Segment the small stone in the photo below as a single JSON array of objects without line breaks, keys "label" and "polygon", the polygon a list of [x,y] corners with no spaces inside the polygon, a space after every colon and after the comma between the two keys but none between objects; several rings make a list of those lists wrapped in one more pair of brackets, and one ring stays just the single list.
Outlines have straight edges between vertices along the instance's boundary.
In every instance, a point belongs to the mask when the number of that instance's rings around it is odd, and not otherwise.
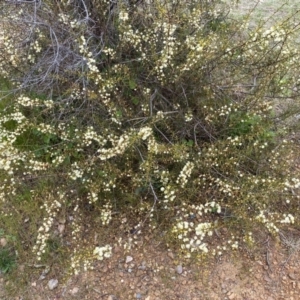
[{"label": "small stone", "polygon": [[288,275],[291,280],[296,280],[296,277],[294,273],[292,272],[291,271]]},{"label": "small stone", "polygon": [[168,255],[171,259],[174,259],[174,254],[172,252],[168,252],[167,256]]},{"label": "small stone", "polygon": [[23,273],[25,269],[25,265],[23,264],[22,264],[18,266],[18,271],[22,273]]},{"label": "small stone", "polygon": [[61,235],[63,233],[65,229],[65,225],[63,224],[59,224],[58,226],[58,230]]},{"label": "small stone", "polygon": [[31,285],[32,287],[36,287],[37,283],[36,285],[36,282],[32,282]]},{"label": "small stone", "polygon": [[147,300],[151,300],[151,298],[152,297],[148,296],[144,299]]},{"label": "small stone", "polygon": [[48,286],[50,290],[51,290],[55,289],[58,285],[58,280],[56,279],[51,279],[50,281],[49,279]]},{"label": "small stone", "polygon": [[7,240],[5,238],[1,238],[0,241],[1,246],[4,247],[7,245]]},{"label": "small stone", "polygon": [[179,264],[176,268],[176,272],[179,274],[182,274],[183,272],[183,267],[180,265]]},{"label": "small stone", "polygon": [[144,260],[142,263],[138,268],[138,269],[142,270],[146,270],[146,263]]},{"label": "small stone", "polygon": [[265,275],[267,276],[264,276],[264,280],[267,282],[272,282],[272,280],[269,276]]},{"label": "small stone", "polygon": [[78,293],[79,289],[78,287],[74,287],[70,292],[73,296],[74,295]]},{"label": "small stone", "polygon": [[38,280],[43,280],[47,277],[43,274],[41,275],[40,276]]},{"label": "small stone", "polygon": [[236,298],[236,295],[233,291],[228,297],[228,299],[232,300]]},{"label": "small stone", "polygon": [[139,293],[137,293],[136,296],[137,299],[141,299],[142,297],[143,296]]},{"label": "small stone", "polygon": [[133,261],[133,257],[129,256],[126,256],[125,264],[126,262],[126,264],[132,261]]},{"label": "small stone", "polygon": [[121,251],[121,247],[119,246],[115,246],[113,250],[115,254],[116,253],[119,253]]},{"label": "small stone", "polygon": [[137,268],[140,270],[145,270],[146,268],[146,266],[142,265]]}]

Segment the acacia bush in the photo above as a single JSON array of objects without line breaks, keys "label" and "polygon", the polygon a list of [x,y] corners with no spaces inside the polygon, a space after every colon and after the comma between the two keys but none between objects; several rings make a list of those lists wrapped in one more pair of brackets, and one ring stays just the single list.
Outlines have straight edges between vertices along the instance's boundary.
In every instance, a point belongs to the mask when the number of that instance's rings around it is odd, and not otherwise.
[{"label": "acacia bush", "polygon": [[[256,242],[252,230],[259,228],[277,234],[285,223],[296,223],[299,210],[298,193],[300,181],[293,169],[296,145],[292,140],[298,125],[299,52],[297,48],[298,25],[293,15],[267,29],[261,23],[254,28],[248,26],[249,15],[241,22],[230,18],[229,7],[221,1],[178,0],[128,1],[87,0],[45,1],[2,4],[3,38],[1,42],[1,69],[3,96],[1,106],[0,167],[3,184],[0,188],[2,204],[1,224],[9,234],[20,235],[16,219],[30,228],[28,236],[23,231],[19,240],[27,240],[19,245],[19,253],[33,249],[33,255],[29,259],[46,260],[49,242],[59,235],[59,246],[71,255],[71,267],[78,273],[82,260],[86,269],[94,258],[102,259],[111,255],[113,243],[119,241],[126,249],[131,243],[122,239],[125,233],[114,230],[129,221],[133,233],[159,228],[164,232],[169,246],[174,243],[187,257],[210,252],[217,255],[226,249],[234,249]],[[230,229],[231,239],[214,244],[214,237],[223,226]],[[56,229],[61,219],[68,229],[64,236],[58,234]],[[95,240],[95,234],[104,227],[108,234]],[[288,100],[293,102],[293,109],[286,113],[285,104]],[[116,236],[112,241],[110,234],[115,232]]]}]

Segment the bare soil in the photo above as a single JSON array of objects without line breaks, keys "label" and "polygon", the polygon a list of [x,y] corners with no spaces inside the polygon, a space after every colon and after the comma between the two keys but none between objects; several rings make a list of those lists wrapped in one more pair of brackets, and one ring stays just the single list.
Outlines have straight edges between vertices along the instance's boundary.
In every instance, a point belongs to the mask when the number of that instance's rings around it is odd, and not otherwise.
[{"label": "bare soil", "polygon": [[[95,263],[94,270],[81,273],[76,276],[71,276],[65,282],[58,271],[50,272],[43,280],[39,279],[39,273],[31,274],[29,269],[19,266],[19,275],[23,272],[28,279],[27,285],[18,291],[18,286],[13,287],[16,292],[15,296],[8,296],[7,289],[3,287],[13,285],[11,281],[7,282],[6,278],[1,278],[0,299],[16,299],[20,300],[31,299],[39,300],[78,299],[91,299],[120,300],[137,299],[152,300],[156,299],[213,300],[260,300],[293,300],[300,299],[300,266],[298,249],[300,249],[300,231],[291,229],[283,234],[281,244],[270,237],[264,237],[256,250],[245,249],[209,259],[194,260],[187,263],[174,253],[164,248],[160,245],[155,245],[151,240],[141,243],[138,248],[126,252],[118,246],[114,246],[112,258],[102,262]],[[57,288],[49,291],[48,282],[51,278],[59,278],[59,284]]]}]

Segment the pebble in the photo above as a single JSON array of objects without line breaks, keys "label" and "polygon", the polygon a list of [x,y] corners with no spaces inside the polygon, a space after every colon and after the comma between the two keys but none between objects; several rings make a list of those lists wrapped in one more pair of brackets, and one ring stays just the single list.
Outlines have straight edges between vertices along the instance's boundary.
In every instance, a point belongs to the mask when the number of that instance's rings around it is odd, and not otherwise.
[{"label": "pebble", "polygon": [[174,254],[172,252],[168,252],[167,256],[168,255],[171,259],[174,259]]},{"label": "pebble", "polygon": [[74,287],[70,292],[73,296],[74,295],[78,293],[79,289],[78,287]]},{"label": "pebble", "polygon": [[267,282],[272,282],[272,280],[269,276],[265,275],[267,276],[264,276],[264,280]]},{"label": "pebble", "polygon": [[58,285],[58,280],[56,279],[51,279],[50,281],[49,279],[48,286],[50,290],[51,290],[55,289]]},{"label": "pebble", "polygon": [[63,233],[65,229],[65,225],[63,224],[59,224],[58,226],[58,230],[61,235]]},{"label": "pebble", "polygon": [[126,262],[126,264],[132,261],[133,261],[133,257],[129,256],[126,256],[125,264]]},{"label": "pebble", "polygon": [[233,291],[228,297],[228,299],[232,300],[236,298],[236,295]]},{"label": "pebble", "polygon": [[142,265],[137,268],[140,270],[145,270],[146,268],[146,266],[144,265]]},{"label": "pebble", "polygon": [[136,276],[139,277],[145,273],[141,270],[139,270],[136,272]]},{"label": "pebble", "polygon": [[47,277],[43,274],[41,275],[40,276],[38,280],[43,280]]},{"label": "pebble", "polygon": [[182,274],[183,270],[183,267],[180,265],[179,264],[176,268],[176,272],[179,274]]},{"label": "pebble", "polygon": [[143,296],[139,293],[137,293],[136,296],[137,299],[141,299],[142,297]]},{"label": "pebble", "polygon": [[294,273],[292,272],[291,271],[288,275],[291,280],[296,280],[296,277]]},{"label": "pebble", "polygon": [[1,246],[4,247],[7,245],[7,240],[5,238],[1,238],[0,241]]}]

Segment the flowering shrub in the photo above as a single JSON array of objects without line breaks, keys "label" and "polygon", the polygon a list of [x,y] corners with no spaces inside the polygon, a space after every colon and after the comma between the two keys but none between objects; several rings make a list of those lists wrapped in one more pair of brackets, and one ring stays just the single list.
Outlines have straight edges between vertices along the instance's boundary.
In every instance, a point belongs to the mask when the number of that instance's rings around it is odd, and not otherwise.
[{"label": "flowering shrub", "polygon": [[[4,224],[18,211],[25,216],[29,212],[16,199],[26,191],[29,201],[36,201],[39,205],[33,250],[38,260],[42,260],[46,242],[55,232],[54,228],[60,217],[64,216],[70,229],[73,255],[71,266],[78,271],[78,257],[85,259],[102,259],[111,256],[111,246],[105,239],[94,241],[93,233],[105,227],[108,231],[124,217],[134,216],[132,226],[155,228],[159,225],[175,239],[185,253],[220,253],[227,247],[221,244],[211,250],[209,245],[218,229],[232,225],[231,249],[238,249],[240,241],[253,240],[251,231],[258,225],[275,234],[284,223],[297,223],[299,179],[291,173],[296,147],[290,139],[292,130],[274,107],[279,98],[283,104],[287,97],[299,101],[297,90],[299,83],[299,54],[294,39],[300,28],[290,18],[269,29],[262,27],[248,28],[247,22],[235,22],[227,17],[225,4],[220,1],[174,1],[164,0],[142,1],[132,4],[123,2],[113,3],[106,0],[88,1],[56,1],[22,3],[16,7],[8,4],[2,21],[4,25],[3,52],[0,61],[2,78],[7,78],[13,86],[6,93],[6,105],[1,109],[0,130],[0,167],[3,184],[0,188]],[[86,238],[86,247],[91,252],[82,257],[77,239],[84,234]],[[92,227],[82,225],[87,217]]]}]

